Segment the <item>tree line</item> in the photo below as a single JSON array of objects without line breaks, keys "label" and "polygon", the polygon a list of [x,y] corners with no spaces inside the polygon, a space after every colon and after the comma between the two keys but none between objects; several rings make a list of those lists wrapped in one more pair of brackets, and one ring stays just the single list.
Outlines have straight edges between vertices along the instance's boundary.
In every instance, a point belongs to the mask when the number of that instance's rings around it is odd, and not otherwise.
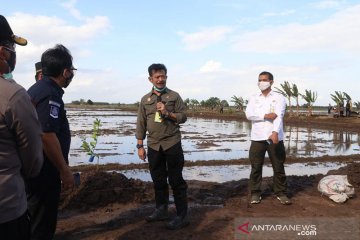
[{"label": "tree line", "polygon": [[[310,117],[312,114],[314,105],[317,99],[317,93],[318,92],[306,89],[302,94],[299,90],[296,84],[289,83],[288,81],[284,81],[284,82],[280,84],[280,88],[275,87],[275,92],[282,94],[286,98],[288,103],[288,107],[291,116],[294,114],[292,100],[295,100],[296,116],[299,116],[299,100],[303,99],[306,103],[302,106],[307,108],[308,114]],[[210,97],[209,99],[200,101],[196,99],[190,99],[188,98],[184,100],[185,105],[190,109],[195,110],[205,109],[221,111],[225,107],[229,107],[229,103],[225,100],[222,100],[217,97]],[[339,91],[335,91],[334,94],[330,94],[331,98],[334,102],[338,110],[339,108],[344,107],[345,101],[352,101],[351,96],[345,92]],[[233,102],[236,109],[243,112],[249,100],[245,100],[243,97],[235,95],[231,97],[231,102]],[[354,108],[358,110],[360,109],[360,100],[352,102]]]}]

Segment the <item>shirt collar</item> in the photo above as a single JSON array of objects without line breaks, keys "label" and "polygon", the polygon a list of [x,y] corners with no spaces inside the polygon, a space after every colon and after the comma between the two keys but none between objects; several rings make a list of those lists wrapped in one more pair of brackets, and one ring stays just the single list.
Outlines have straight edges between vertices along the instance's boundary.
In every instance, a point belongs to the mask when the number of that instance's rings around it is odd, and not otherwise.
[{"label": "shirt collar", "polygon": [[[266,96],[273,95],[273,91],[274,92],[271,88],[271,90],[268,94],[268,95]],[[260,92],[258,96],[264,96],[260,90]]]},{"label": "shirt collar", "polygon": [[[153,87],[150,92],[149,91],[148,96],[151,96],[155,94],[154,91]],[[167,89],[160,95],[164,95],[165,93],[169,93],[171,90],[169,88],[165,88]]]},{"label": "shirt collar", "polygon": [[43,79],[39,81],[45,81],[51,84],[52,88],[53,86],[57,92],[62,95],[64,94],[64,90],[53,80],[46,76],[43,76]]}]

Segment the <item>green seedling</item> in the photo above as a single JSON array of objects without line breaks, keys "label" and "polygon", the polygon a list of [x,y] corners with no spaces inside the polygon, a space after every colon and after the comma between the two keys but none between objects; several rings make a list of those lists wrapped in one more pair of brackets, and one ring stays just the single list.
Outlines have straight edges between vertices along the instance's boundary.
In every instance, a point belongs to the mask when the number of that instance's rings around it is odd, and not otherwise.
[{"label": "green seedling", "polygon": [[100,132],[101,120],[97,118],[96,118],[93,123],[93,127],[92,131],[91,140],[88,142],[85,137],[82,140],[82,145],[81,147],[88,153],[86,154],[90,156],[89,161],[89,162],[93,162],[95,157],[97,158],[97,166],[99,163],[99,155],[96,153],[95,152],[98,139]]}]

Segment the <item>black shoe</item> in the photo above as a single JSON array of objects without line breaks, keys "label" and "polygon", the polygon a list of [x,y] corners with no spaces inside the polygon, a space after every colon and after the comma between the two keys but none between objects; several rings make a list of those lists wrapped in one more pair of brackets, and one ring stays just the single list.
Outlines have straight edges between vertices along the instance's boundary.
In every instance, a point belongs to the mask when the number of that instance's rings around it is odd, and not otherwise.
[{"label": "black shoe", "polygon": [[154,212],[149,216],[144,219],[148,222],[161,221],[167,220],[169,218],[168,214],[168,210],[167,206],[161,206],[157,208],[156,208]]},{"label": "black shoe", "polygon": [[180,229],[184,227],[185,227],[190,224],[189,220],[188,215],[183,216],[185,217],[179,216],[177,216],[166,225],[166,228],[172,230]]}]

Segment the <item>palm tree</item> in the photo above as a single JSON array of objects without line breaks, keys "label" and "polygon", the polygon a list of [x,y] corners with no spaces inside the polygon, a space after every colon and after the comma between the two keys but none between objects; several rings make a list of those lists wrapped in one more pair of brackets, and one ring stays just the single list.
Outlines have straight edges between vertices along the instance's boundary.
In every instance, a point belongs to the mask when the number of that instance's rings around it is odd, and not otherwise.
[{"label": "palm tree", "polygon": [[344,100],[347,99],[347,95],[349,98],[350,96],[344,92],[339,91],[335,91],[335,94],[330,94],[333,101],[336,103],[338,111],[339,111],[339,114],[341,114],[341,108],[345,107],[344,106]]},{"label": "palm tree", "polygon": [[205,106],[211,108],[209,109],[213,110],[218,106],[220,106],[221,100],[217,97],[211,97],[205,101]]},{"label": "palm tree", "polygon": [[290,111],[290,115],[292,115],[291,99],[292,95],[293,97],[292,88],[289,82],[285,81],[284,82],[284,83],[280,85],[282,89],[275,87],[276,90],[277,88],[277,92],[281,94],[288,99],[289,107]]},{"label": "palm tree", "polygon": [[194,110],[196,110],[196,108],[199,104],[198,100],[194,99],[191,99],[189,105],[190,103],[191,108]]},{"label": "palm tree", "polygon": [[300,94],[299,92],[296,84],[293,84],[292,87],[292,95],[296,100],[296,115],[299,116],[299,98]]},{"label": "palm tree", "polygon": [[330,94],[333,101],[337,104],[338,108],[341,106],[343,106],[344,102],[344,98],[345,100],[343,93],[339,91],[335,91],[335,94]]},{"label": "palm tree", "polygon": [[244,107],[244,105],[246,102],[242,97],[238,97],[234,95],[232,98],[231,102],[234,102],[235,106],[235,108],[241,110],[239,111],[243,111]]},{"label": "palm tree", "polygon": [[305,101],[307,102],[308,110],[308,115],[311,116],[312,114],[312,107],[315,102],[317,98],[317,92],[312,92],[311,90],[307,90],[306,88],[305,93],[305,94],[306,95],[300,94]]},{"label": "palm tree", "polygon": [[359,111],[360,107],[360,101],[355,102],[353,103],[357,110],[358,109]]},{"label": "palm tree", "polygon": [[188,99],[187,97],[184,101],[185,106],[188,107],[189,107],[190,101],[189,97]]},{"label": "palm tree", "polygon": [[348,102],[348,100],[352,100],[350,96],[345,92],[343,92],[344,97]]}]

